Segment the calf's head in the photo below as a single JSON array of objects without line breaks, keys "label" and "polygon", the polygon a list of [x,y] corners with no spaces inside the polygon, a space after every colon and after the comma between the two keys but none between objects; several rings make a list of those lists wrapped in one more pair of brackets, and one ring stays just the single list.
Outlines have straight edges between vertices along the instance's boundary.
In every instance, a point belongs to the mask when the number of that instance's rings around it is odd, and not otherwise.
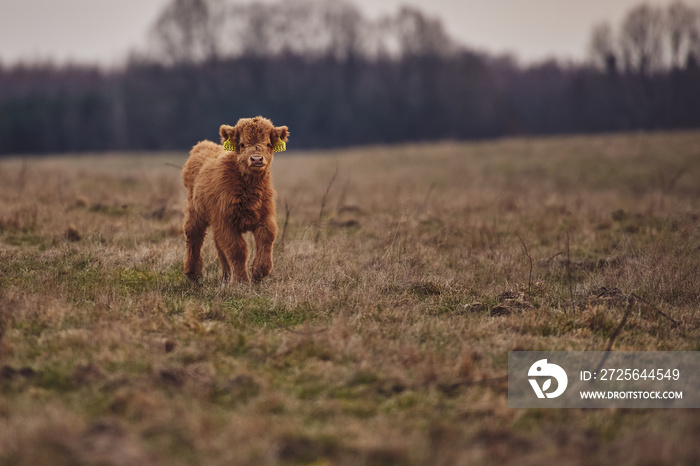
[{"label": "calf's head", "polygon": [[254,118],[241,118],[235,126],[221,125],[220,130],[221,142],[228,151],[229,155],[235,157],[242,174],[260,175],[269,171],[273,158],[273,148],[277,147],[282,142],[287,143],[289,132],[286,126],[275,127],[269,119],[258,116]]}]

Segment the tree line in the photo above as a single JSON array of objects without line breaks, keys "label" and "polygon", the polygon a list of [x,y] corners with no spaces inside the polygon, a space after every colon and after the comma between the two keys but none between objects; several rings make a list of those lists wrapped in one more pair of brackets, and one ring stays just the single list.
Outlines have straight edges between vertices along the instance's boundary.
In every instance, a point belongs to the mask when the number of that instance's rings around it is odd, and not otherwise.
[{"label": "tree line", "polygon": [[242,4],[221,0],[171,0],[155,22],[143,50],[135,51],[122,69],[106,71],[96,66],[34,64],[0,67],[0,154],[120,150],[182,150],[205,138],[216,139],[220,123],[234,123],[240,117],[261,114],[291,127],[293,147],[324,147],[426,140],[491,138],[507,135],[530,135],[686,128],[700,127],[700,11],[679,1],[664,9],[643,4],[630,10],[619,25],[600,24],[591,32],[590,59],[584,63],[563,63],[552,60],[524,67],[510,56],[494,56],[462,46],[449,37],[441,22],[413,8],[402,8],[395,14],[375,21],[365,18],[357,7],[343,0],[327,1],[305,0]]}]

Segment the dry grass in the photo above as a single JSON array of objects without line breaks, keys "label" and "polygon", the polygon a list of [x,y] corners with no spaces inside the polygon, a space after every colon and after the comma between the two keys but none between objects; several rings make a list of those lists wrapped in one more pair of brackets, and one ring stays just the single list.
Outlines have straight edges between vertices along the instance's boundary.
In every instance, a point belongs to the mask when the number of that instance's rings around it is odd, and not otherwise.
[{"label": "dry grass", "polygon": [[184,193],[177,169],[165,163],[183,164],[184,155],[112,155],[0,161],[0,464],[466,464],[600,464],[698,464],[700,421],[692,410],[514,410],[507,408],[507,350],[602,350],[622,319],[630,294],[644,298],[614,341],[615,350],[700,350],[700,132],[511,140],[468,144],[431,144],[307,154],[278,154],[274,168],[282,230],[286,203],[291,209],[283,246],[277,242],[273,276],[257,286],[221,286],[214,247],[205,243],[205,278],[201,286],[190,286],[182,274],[184,243],[181,228]]}]

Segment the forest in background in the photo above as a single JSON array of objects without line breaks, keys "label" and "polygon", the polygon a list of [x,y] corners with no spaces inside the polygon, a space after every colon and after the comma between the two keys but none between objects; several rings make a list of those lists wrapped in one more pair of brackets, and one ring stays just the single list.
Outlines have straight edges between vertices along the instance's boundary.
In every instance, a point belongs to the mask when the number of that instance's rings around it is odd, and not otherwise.
[{"label": "forest in background", "polygon": [[601,24],[592,30],[587,63],[549,61],[523,66],[512,56],[497,56],[454,42],[440,21],[408,6],[378,21],[367,19],[354,4],[341,0],[241,4],[223,0],[171,0],[155,22],[142,49],[133,52],[123,69],[107,70],[95,66],[42,63],[0,65],[0,154],[127,150],[184,150],[203,138],[216,139],[220,123],[234,123],[240,117],[262,114],[292,129],[293,147],[306,148],[449,139],[479,139],[513,135],[535,135],[691,128],[700,127],[700,10],[679,1],[664,9],[644,4],[631,9],[619,25]]}]

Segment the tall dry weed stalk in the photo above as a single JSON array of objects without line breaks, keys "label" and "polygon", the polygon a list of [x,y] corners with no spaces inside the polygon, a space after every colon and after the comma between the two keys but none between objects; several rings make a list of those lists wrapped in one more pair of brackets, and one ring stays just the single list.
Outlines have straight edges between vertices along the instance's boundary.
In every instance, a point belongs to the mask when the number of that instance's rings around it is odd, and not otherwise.
[{"label": "tall dry weed stalk", "polygon": [[316,245],[319,242],[321,233],[323,217],[324,211],[329,193],[338,175],[339,171],[339,165],[337,165],[334,173],[327,186],[322,198],[318,217],[317,230],[314,242]]}]

